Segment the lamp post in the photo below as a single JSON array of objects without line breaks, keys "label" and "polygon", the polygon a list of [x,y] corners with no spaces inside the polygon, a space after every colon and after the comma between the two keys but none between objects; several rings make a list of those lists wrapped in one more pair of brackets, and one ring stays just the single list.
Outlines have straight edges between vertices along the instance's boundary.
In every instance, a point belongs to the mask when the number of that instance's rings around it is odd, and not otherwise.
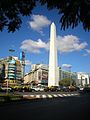
[{"label": "lamp post", "polygon": [[20,61],[21,59],[23,70],[23,74],[22,72],[23,76],[22,74],[23,82],[24,82],[25,69],[25,51],[22,51],[20,54]]},{"label": "lamp post", "polygon": [[8,78],[7,81],[7,92],[6,92],[8,95]]},{"label": "lamp post", "polygon": [[81,86],[83,86],[82,81],[82,73],[81,76]]}]

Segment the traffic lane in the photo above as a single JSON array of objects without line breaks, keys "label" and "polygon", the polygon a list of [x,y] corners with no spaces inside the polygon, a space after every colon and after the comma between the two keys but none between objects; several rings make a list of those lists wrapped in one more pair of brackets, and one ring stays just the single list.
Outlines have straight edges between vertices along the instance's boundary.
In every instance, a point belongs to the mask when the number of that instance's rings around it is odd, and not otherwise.
[{"label": "traffic lane", "polygon": [[19,104],[2,106],[0,108],[0,116],[3,120],[6,119],[10,120],[15,119],[15,120],[18,119],[26,120],[27,119],[35,120],[37,119],[42,120],[40,119],[45,120],[43,119],[48,120],[48,119],[52,120],[51,119],[55,120],[57,119],[68,120],[68,119],[70,120],[75,119],[79,120],[81,119],[85,120],[89,120],[90,116],[90,95],[83,95],[81,96],[75,97],[59,98],[49,99],[37,100],[30,102],[24,102]]}]

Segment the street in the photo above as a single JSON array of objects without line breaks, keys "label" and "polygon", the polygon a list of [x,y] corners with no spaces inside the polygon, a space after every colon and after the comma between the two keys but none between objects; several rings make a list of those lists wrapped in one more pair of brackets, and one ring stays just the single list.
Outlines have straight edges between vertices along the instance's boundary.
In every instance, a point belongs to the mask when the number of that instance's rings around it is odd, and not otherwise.
[{"label": "street", "polygon": [[90,94],[87,94],[79,96],[66,97],[60,98],[44,99],[33,100],[23,101],[19,103],[8,104],[2,105],[0,107],[0,118],[2,118],[2,120],[28,120],[58,120],[74,120],[72,119],[79,120],[89,120],[90,118]]}]

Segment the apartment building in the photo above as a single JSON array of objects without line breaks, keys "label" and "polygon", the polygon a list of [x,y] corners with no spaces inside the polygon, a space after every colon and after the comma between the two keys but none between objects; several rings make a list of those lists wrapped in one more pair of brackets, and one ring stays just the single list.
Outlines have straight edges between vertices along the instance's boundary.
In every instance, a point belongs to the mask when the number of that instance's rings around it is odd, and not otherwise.
[{"label": "apartment building", "polygon": [[77,72],[77,85],[86,86],[84,85],[89,85],[90,83],[90,74],[83,72]]},{"label": "apartment building", "polygon": [[6,80],[8,80],[14,82],[19,81],[20,82],[23,76],[23,69],[21,61],[17,58],[19,57],[10,56],[9,57],[1,59],[0,60],[0,75],[1,79]]},{"label": "apartment building", "polygon": [[47,84],[48,82],[48,66],[44,64],[34,64],[31,66],[31,70],[30,73],[26,74],[24,77],[24,83],[30,83],[34,82],[36,84]]},{"label": "apartment building", "polygon": [[[34,81],[36,84],[40,84],[38,83],[42,84],[46,84],[47,86],[48,82],[48,65],[44,64],[33,64],[31,67],[31,71],[27,74],[24,76],[24,83],[30,83]],[[59,67],[58,68],[59,81],[65,78],[71,78],[69,79],[73,78],[71,79],[75,80],[76,83],[77,77],[77,73],[76,72],[64,71]]]}]

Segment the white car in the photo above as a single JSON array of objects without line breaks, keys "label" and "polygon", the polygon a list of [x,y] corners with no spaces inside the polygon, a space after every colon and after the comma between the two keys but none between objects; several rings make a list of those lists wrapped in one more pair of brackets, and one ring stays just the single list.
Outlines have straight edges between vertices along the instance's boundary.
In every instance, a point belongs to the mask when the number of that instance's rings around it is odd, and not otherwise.
[{"label": "white car", "polygon": [[81,91],[85,89],[82,87],[79,88],[80,92]]},{"label": "white car", "polygon": [[32,89],[32,91],[44,91],[44,88],[40,86],[33,86]]}]

